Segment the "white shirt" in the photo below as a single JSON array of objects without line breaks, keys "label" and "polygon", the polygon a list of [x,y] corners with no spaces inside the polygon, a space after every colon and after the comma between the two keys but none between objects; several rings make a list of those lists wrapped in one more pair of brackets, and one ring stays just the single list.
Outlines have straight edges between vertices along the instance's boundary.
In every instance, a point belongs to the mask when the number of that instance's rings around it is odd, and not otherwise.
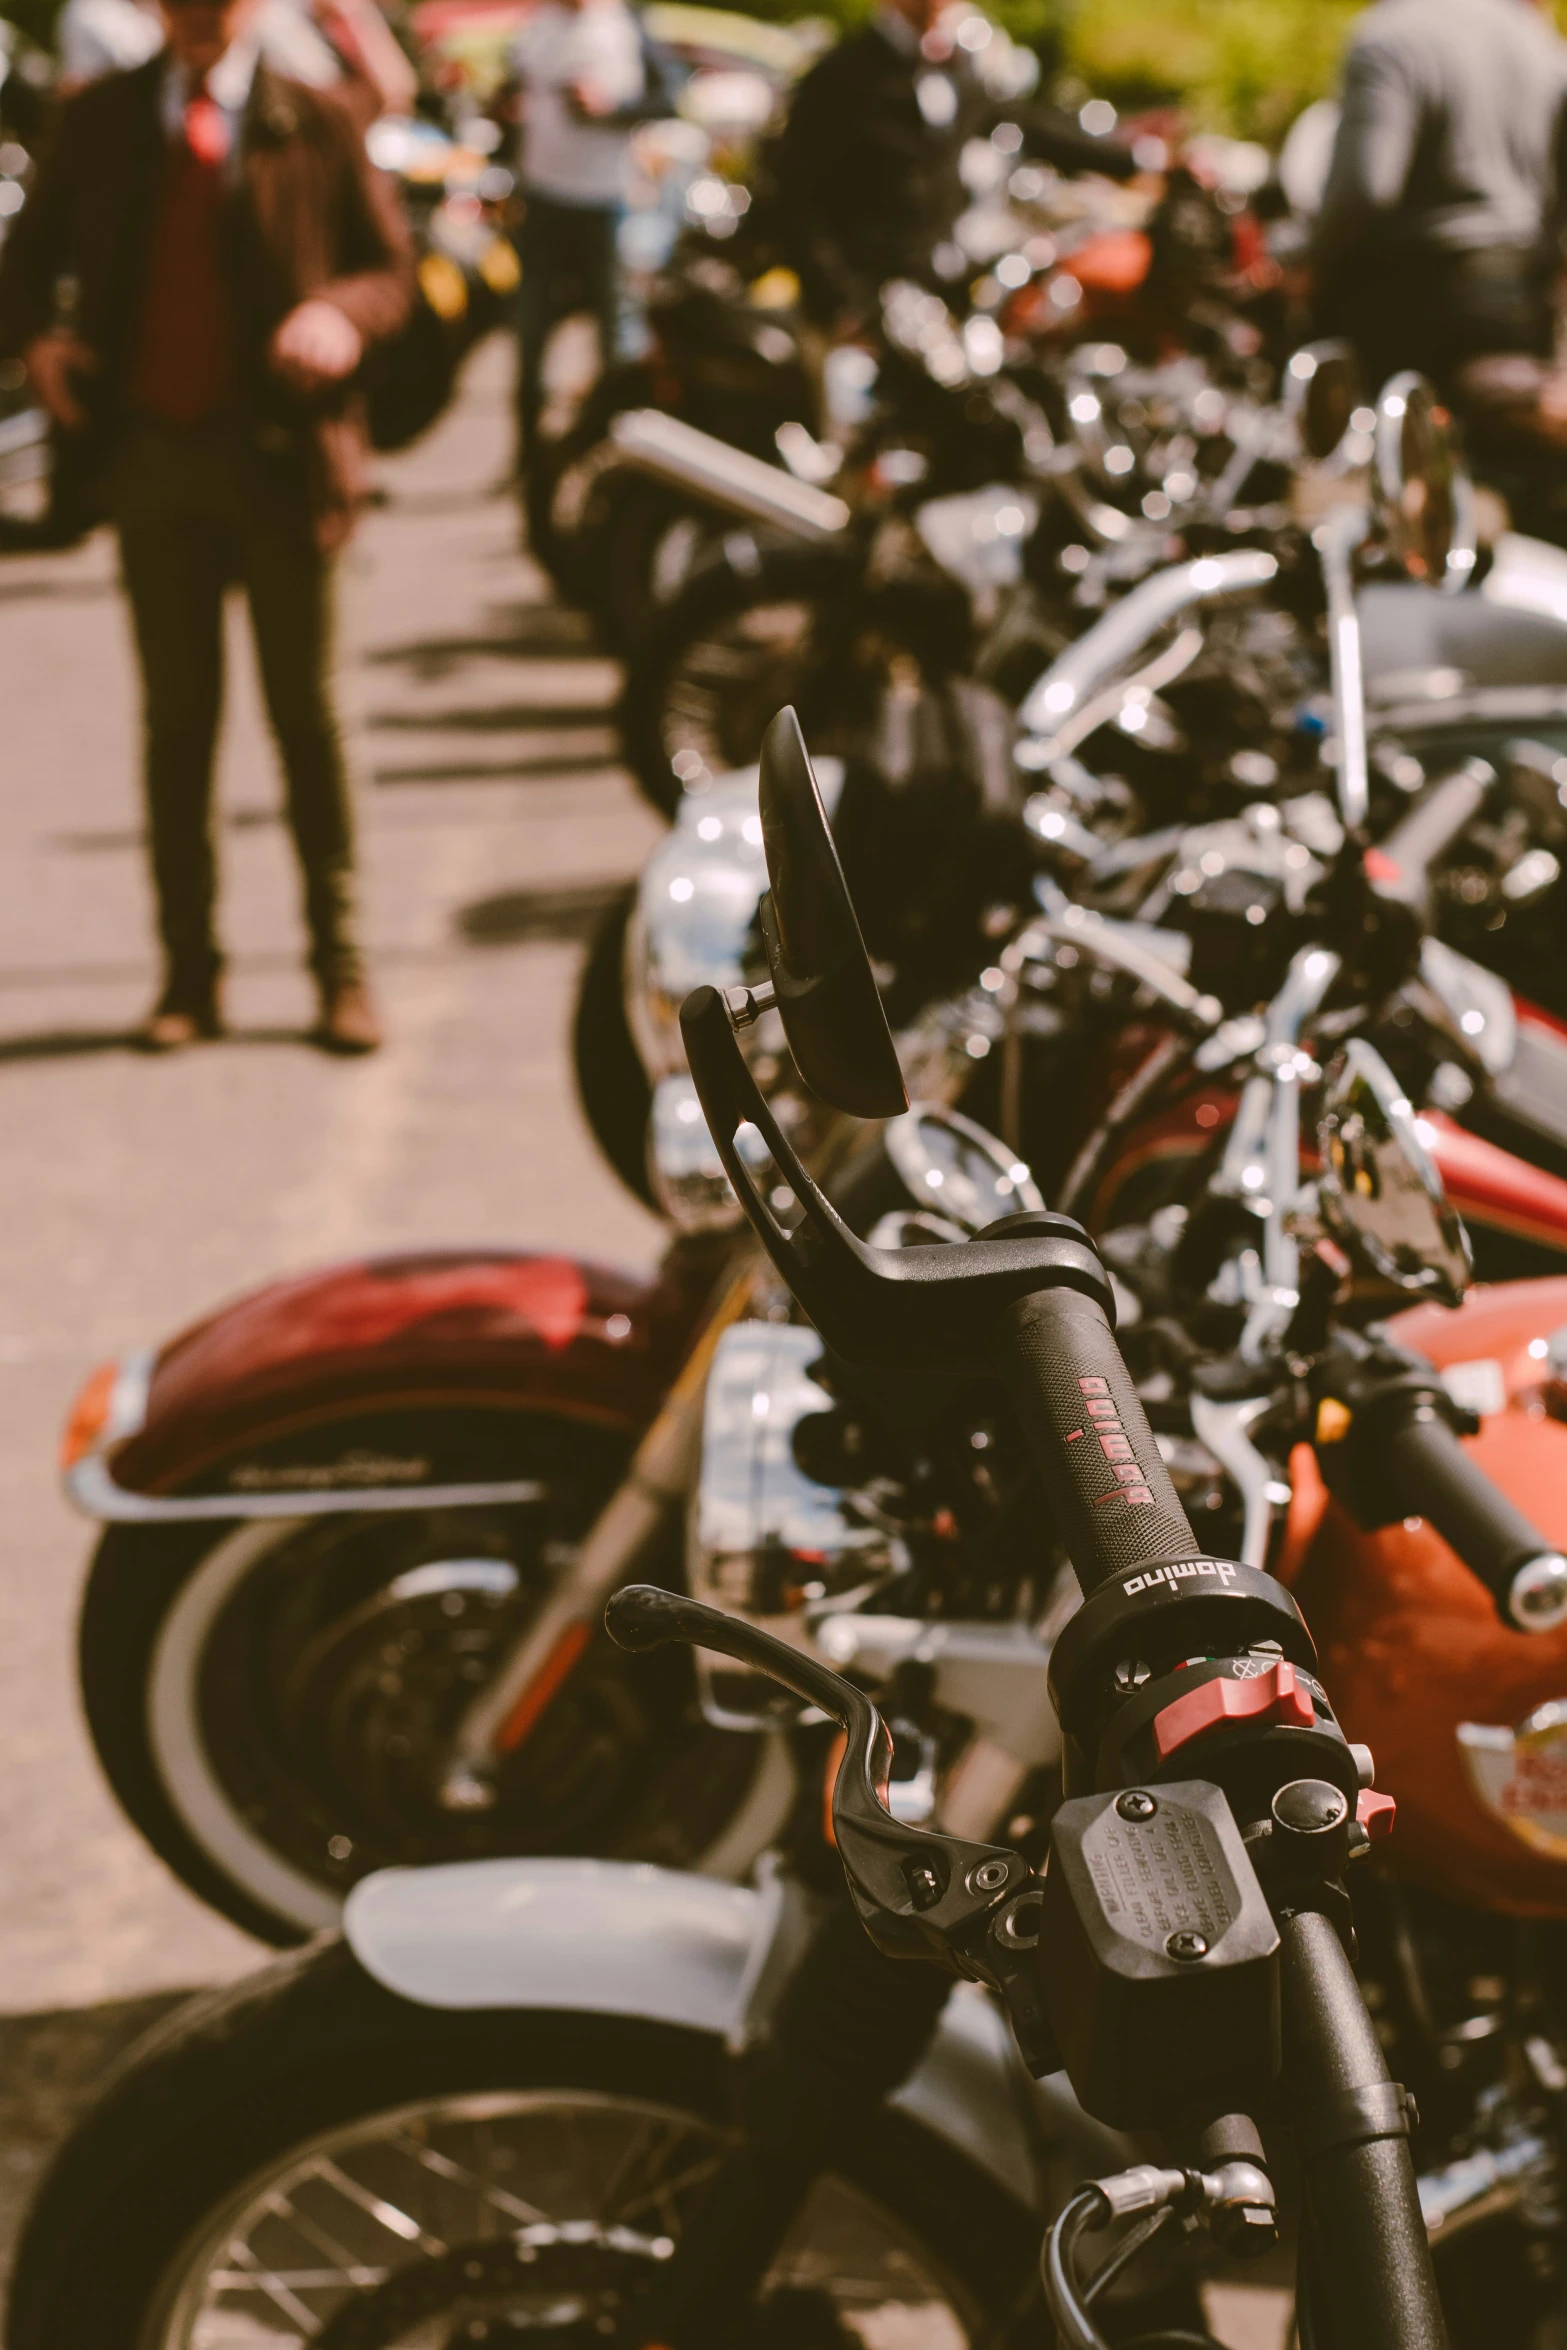
[{"label": "white shirt", "polygon": [[146,62],[164,46],[164,29],[156,6],[142,6],[139,0],[66,0],[57,27],[60,64],[64,78],[72,85],[83,85],[116,71],[130,70]]},{"label": "white shirt", "polygon": [[[61,70],[67,82],[77,87],[118,71],[135,70],[164,47],[164,29],[156,6],[142,6],[142,0],[67,0],[57,25]],[[251,17],[244,40],[234,44],[214,73],[222,78],[232,59],[243,51],[246,61],[240,71],[238,110],[243,111],[258,51],[275,72],[315,87],[330,87],[343,77],[337,57],[297,0],[265,0]],[[208,86],[218,95],[217,79]]]},{"label": "white shirt", "polygon": [[576,10],[545,0],[523,22],[512,55],[527,94],[521,170],[525,186],[565,203],[602,206],[618,204],[625,196],[629,130],[584,120],[572,107],[571,86],[587,83],[602,102],[615,109],[632,106],[644,91],[644,68],[637,22],[624,0],[587,0]]}]

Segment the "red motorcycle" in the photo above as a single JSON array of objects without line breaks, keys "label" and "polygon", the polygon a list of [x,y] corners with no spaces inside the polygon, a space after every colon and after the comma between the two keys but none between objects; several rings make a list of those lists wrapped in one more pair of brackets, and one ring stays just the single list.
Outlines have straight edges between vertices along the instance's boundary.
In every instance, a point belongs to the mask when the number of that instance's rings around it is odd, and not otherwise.
[{"label": "red motorcycle", "polygon": [[[348,1886],[385,1861],[600,1849],[675,1865],[745,1866],[789,1793],[751,1746],[707,1729],[694,1714],[689,1664],[651,1681],[550,1606],[565,1564],[591,1549],[662,1572],[678,1569],[678,1509],[705,1315],[715,1335],[733,1304],[713,1315],[713,1247],[677,1240],[653,1281],[575,1260],[520,1252],[432,1253],[352,1262],[267,1284],[164,1343],[101,1367],[80,1392],[63,1444],[68,1494],[103,1526],[81,1615],[80,1666],[88,1722],[109,1781],[135,1825],[191,1888],[249,1931],[278,1942],[333,1924]],[[479,1699],[484,1776],[467,1765],[458,1734]]]}]

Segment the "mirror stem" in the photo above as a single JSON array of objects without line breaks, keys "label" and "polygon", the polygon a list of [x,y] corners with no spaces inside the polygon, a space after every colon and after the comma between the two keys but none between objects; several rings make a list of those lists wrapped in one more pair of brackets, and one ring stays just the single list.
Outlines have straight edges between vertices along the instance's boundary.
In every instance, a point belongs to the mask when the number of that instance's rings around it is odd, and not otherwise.
[{"label": "mirror stem", "polygon": [[1354,590],[1353,556],[1368,534],[1370,519],[1367,510],[1348,506],[1330,515],[1314,534],[1324,581],[1329,625],[1330,675],[1337,746],[1337,776],[1339,815],[1347,833],[1358,837],[1370,811],[1366,718],[1359,619]]},{"label": "mirror stem", "polygon": [[773,1007],[776,1001],[775,987],[769,980],[752,988],[738,987],[725,990],[723,999],[733,1028],[739,1030],[749,1027],[765,1012]]}]

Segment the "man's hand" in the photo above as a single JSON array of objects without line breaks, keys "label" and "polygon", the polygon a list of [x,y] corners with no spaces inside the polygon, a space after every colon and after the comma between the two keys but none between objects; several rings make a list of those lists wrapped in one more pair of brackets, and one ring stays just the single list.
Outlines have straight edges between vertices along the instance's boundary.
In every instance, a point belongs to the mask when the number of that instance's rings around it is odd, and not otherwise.
[{"label": "man's hand", "polygon": [[269,348],[269,361],[275,372],[299,391],[312,392],[347,379],[358,365],[364,348],[361,335],[350,319],[330,301],[309,298],[290,312],[276,329]]},{"label": "man's hand", "polygon": [[85,428],[89,418],[76,393],[73,377],[94,371],[98,365],[97,355],[74,334],[64,329],[55,329],[35,338],[24,350],[23,361],[30,384],[49,414],[64,430],[75,432]]},{"label": "man's hand", "polygon": [[588,122],[604,120],[616,111],[615,98],[603,85],[586,76],[569,85],[569,110]]}]

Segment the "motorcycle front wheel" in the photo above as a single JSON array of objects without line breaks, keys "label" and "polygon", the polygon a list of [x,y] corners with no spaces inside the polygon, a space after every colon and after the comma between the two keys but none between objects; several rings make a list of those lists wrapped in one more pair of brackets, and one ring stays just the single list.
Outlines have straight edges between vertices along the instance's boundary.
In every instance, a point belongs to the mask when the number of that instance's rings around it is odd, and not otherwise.
[{"label": "motorcycle front wheel", "polygon": [[[740,1738],[701,1721],[688,1659],[668,1677],[628,1665],[601,1632],[497,1772],[488,1808],[454,1805],[447,1782],[453,1737],[464,1709],[499,1668],[623,1475],[631,1441],[622,1433],[540,1410],[515,1416],[506,1436],[512,1476],[536,1481],[537,1499],[509,1508],[363,1513],[109,1527],[95,1555],[83,1607],[78,1648],[85,1710],[102,1767],[131,1822],[192,1891],[246,1930],[281,1946],[335,1924],[350,1886],[375,1868],[527,1852],[617,1857],[730,1874],[746,1869],[787,1812],[794,1780],[784,1741]],[[652,1571],[672,1577],[680,1564],[673,1549]]]},{"label": "motorcycle front wheel", "polygon": [[815,754],[840,754],[852,748],[874,717],[887,687],[901,678],[914,685],[963,666],[970,642],[965,605],[951,594],[912,583],[870,584],[861,548],[760,547],[743,528],[732,533],[722,556],[701,568],[657,611],[629,659],[619,719],[626,761],[644,795],[666,816],[675,814],[687,779],[701,769],[712,775],[754,763],[767,725],[780,706],[793,703]]},{"label": "motorcycle front wheel", "polygon": [[637,897],[634,885],[619,895],[606,909],[588,949],[580,973],[572,1027],[573,1069],[579,1104],[600,1151],[628,1190],[657,1215],[663,1213],[648,1172],[648,1130],[653,1090],[631,1032],[626,1010],[625,944]]},{"label": "motorcycle front wheel", "polygon": [[[387,2350],[525,2339],[539,2345],[636,2344],[642,2295],[679,2240],[729,2142],[738,2062],[715,2037],[642,2019],[561,2013],[427,2010],[385,1991],[335,1938],[186,2006],[132,2053],[55,2162],[27,2222],[11,2289],[9,2350],[206,2350],[239,2342],[281,2350]],[[1026,2213],[944,2143],[890,2112],[841,2150],[833,2173],[818,2182],[771,2272],[780,2323],[766,2326],[770,2350],[812,2350],[825,2338],[883,2350],[970,2350],[1010,2306],[1027,2276],[1035,2240]]]}]

